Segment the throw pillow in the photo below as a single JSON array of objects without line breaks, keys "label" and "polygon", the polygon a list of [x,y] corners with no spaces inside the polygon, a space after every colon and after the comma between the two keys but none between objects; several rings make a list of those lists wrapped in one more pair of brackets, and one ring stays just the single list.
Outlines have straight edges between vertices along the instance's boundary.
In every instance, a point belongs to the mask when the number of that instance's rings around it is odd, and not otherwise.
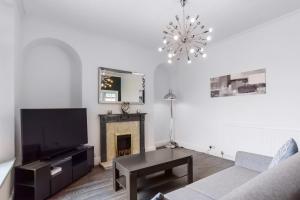
[{"label": "throw pillow", "polygon": [[165,199],[163,194],[161,193],[159,193],[155,195],[151,200],[164,200]]},{"label": "throw pillow", "polygon": [[272,168],[277,165],[282,161],[286,159],[294,154],[298,152],[298,148],[297,144],[295,140],[291,138],[280,148],[272,160],[269,166],[269,169]]}]

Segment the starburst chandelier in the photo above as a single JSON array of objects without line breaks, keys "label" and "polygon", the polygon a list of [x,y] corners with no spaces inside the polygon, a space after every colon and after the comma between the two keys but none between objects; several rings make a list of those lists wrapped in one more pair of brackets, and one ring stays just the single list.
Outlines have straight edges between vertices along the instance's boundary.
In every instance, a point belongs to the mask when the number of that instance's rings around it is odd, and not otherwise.
[{"label": "starburst chandelier", "polygon": [[183,15],[181,20],[178,15],[175,16],[176,22],[171,21],[168,25],[163,32],[164,36],[163,37],[163,46],[158,48],[159,53],[163,51],[167,52],[168,59],[168,63],[171,64],[174,59],[178,61],[185,58],[189,65],[192,61],[192,57],[196,58],[201,57],[205,58],[208,55],[204,52],[208,42],[213,38],[209,35],[213,30],[212,28],[208,28],[200,22],[200,16],[192,17],[188,15],[186,17],[184,8],[188,0],[180,0],[181,8],[182,6]]}]

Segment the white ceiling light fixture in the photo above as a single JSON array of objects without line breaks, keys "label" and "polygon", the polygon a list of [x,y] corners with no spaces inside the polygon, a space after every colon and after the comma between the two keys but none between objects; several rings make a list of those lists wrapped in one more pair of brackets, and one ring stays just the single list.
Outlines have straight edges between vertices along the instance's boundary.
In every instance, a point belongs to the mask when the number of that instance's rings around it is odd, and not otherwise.
[{"label": "white ceiling light fixture", "polygon": [[188,0],[179,0],[182,7],[183,13],[182,19],[180,19],[178,15],[175,16],[176,22],[169,22],[169,24],[163,32],[164,36],[163,37],[163,46],[159,48],[159,52],[166,51],[168,56],[168,63],[172,63],[171,59],[178,60],[185,58],[188,64],[192,63],[191,62],[191,57],[201,57],[205,58],[208,54],[204,53],[205,46],[206,47],[208,42],[213,38],[209,35],[213,30],[212,28],[208,28],[200,22],[199,15],[192,17],[188,15],[186,17],[184,8]]}]

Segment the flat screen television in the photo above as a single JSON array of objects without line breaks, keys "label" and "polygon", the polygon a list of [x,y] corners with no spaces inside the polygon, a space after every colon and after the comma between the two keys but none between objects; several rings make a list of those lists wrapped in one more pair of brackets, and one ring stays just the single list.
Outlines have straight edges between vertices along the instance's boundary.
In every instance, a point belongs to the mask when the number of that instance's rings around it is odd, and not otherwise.
[{"label": "flat screen television", "polygon": [[64,152],[75,148],[88,142],[87,131],[87,114],[85,108],[73,108],[71,109],[21,109],[21,124],[22,146],[23,164],[29,163],[38,160],[43,160],[50,159]]}]

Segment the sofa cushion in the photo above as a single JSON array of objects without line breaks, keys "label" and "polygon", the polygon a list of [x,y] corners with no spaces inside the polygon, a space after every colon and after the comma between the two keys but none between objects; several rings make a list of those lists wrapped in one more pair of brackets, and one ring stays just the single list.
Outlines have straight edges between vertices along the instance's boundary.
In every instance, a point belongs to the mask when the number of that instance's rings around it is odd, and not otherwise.
[{"label": "sofa cushion", "polygon": [[234,166],[219,172],[215,174],[200,180],[191,184],[185,187],[198,192],[205,196],[209,197],[212,199],[218,199],[248,181],[260,173],[256,172],[258,171],[249,170],[249,169],[237,166]]},{"label": "sofa cushion", "polygon": [[266,171],[262,173],[243,185],[237,188],[230,193],[223,197],[222,200],[300,200],[300,175],[299,171],[300,161],[300,153],[297,153],[273,168]]},{"label": "sofa cushion", "polygon": [[294,139],[289,139],[278,151],[274,157],[272,161],[269,166],[269,169],[272,168],[277,165],[282,161],[286,159],[299,151],[298,150],[297,144]]},{"label": "sofa cushion", "polygon": [[215,200],[198,192],[193,190],[186,187],[183,188],[179,189],[174,191],[167,194],[165,194],[165,198],[169,200]]}]

